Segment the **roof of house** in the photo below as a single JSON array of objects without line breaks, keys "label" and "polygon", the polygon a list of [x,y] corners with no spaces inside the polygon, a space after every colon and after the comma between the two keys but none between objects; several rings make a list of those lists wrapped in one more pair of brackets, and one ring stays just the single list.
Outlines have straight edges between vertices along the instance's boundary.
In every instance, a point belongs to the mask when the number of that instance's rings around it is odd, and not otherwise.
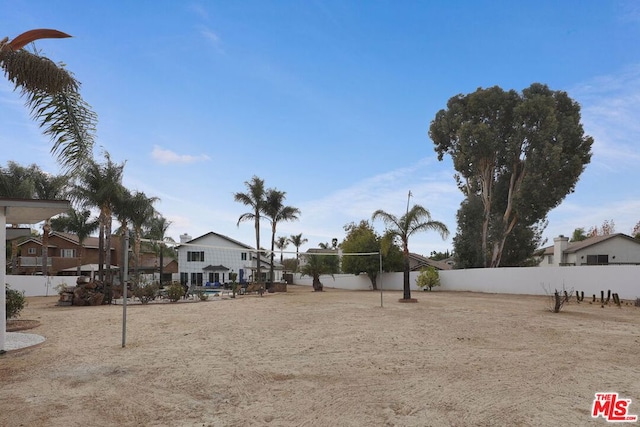
[{"label": "roof of house", "polygon": [[[49,238],[54,237],[58,237],[79,246],[79,240],[78,236],[70,233],[66,233],[54,231],[49,233]],[[83,242],[83,247],[88,248],[93,248],[97,249],[99,246],[99,237],[86,237]],[[19,243],[18,246],[20,246],[30,242],[36,243],[42,245],[42,236],[36,237],[31,237]],[[58,246],[50,243],[49,242],[48,247],[56,247]]]},{"label": "roof of house", "polygon": [[425,266],[432,266],[440,270],[450,270],[453,268],[452,265],[444,261],[437,261],[421,255],[414,253],[409,254],[410,259],[417,263],[413,268],[414,271],[419,269]]},{"label": "roof of house", "polygon": [[254,248],[250,246],[229,237],[218,233],[212,232],[208,232],[208,233],[190,240],[185,243],[177,245],[178,248],[185,245],[191,245],[196,244],[197,241],[213,235],[245,248],[250,249]]},{"label": "roof of house", "polygon": [[336,249],[313,248],[312,248],[311,248],[306,251],[306,253],[325,254],[329,255],[338,254],[338,250]]},{"label": "roof of house", "polygon": [[[640,240],[634,238],[623,233],[614,233],[616,234],[604,235],[596,236],[588,238],[584,240],[575,242],[569,242],[567,247],[564,253],[574,253],[581,250],[586,248],[603,242],[611,239],[618,238],[623,238],[638,244],[640,244]],[[543,255],[554,255],[554,246],[549,246],[544,249]]]}]

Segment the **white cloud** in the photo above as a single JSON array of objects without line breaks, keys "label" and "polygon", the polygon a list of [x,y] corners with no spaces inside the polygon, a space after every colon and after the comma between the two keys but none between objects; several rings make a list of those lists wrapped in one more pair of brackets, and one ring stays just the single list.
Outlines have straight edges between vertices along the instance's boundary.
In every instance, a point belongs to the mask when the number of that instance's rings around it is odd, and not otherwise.
[{"label": "white cloud", "polygon": [[[302,210],[301,223],[293,223],[292,228],[305,230],[305,237],[309,238],[311,247],[320,242],[330,241],[334,236],[340,240],[344,237],[343,226],[350,222],[358,222],[362,220],[370,220],[374,211],[381,209],[400,216],[406,208],[409,189],[412,194],[410,204],[421,204],[431,212],[432,219],[444,222],[449,228],[451,235],[455,234],[456,224],[455,214],[463,197],[455,184],[452,171],[436,168],[434,159],[425,158],[412,165],[370,177],[319,199],[308,201],[298,206]],[[443,250],[450,246],[450,240],[444,241],[435,233],[423,233],[412,238],[411,251],[424,252],[431,250]],[[381,233],[384,228],[383,223],[375,223],[374,227]]]},{"label": "white cloud", "polygon": [[199,31],[200,33],[210,45],[211,45],[220,53],[224,53],[224,49],[222,47],[222,42],[220,38],[217,33],[205,26],[200,26]]},{"label": "white cloud", "polygon": [[206,161],[210,160],[210,157],[204,154],[196,156],[183,154],[178,154],[170,150],[164,149],[156,145],[153,149],[151,156],[154,160],[161,164],[188,164],[197,162]]},{"label": "white cloud", "polygon": [[593,151],[594,155],[593,161],[609,169],[618,169],[622,166],[635,168],[640,158],[637,148],[637,136],[640,132],[640,83],[640,65],[635,65],[620,73],[595,78],[573,89],[570,94],[581,103],[582,109],[582,120],[586,133],[594,137]]}]

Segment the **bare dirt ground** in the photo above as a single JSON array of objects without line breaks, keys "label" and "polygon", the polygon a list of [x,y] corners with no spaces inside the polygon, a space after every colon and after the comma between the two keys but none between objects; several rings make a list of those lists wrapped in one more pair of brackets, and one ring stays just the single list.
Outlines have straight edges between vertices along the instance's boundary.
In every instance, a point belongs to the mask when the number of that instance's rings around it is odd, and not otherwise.
[{"label": "bare dirt ground", "polygon": [[640,415],[640,309],[627,304],[620,308],[572,301],[560,314],[549,313],[547,297],[441,292],[413,292],[418,304],[399,304],[400,292],[387,292],[381,309],[379,292],[328,290],[322,293],[311,292],[309,288],[290,286],[288,293],[201,302],[130,305],[127,311],[127,346],[122,348],[122,306],[56,307],[56,297],[29,298],[21,319],[37,320],[41,325],[28,331],[47,337],[39,346],[7,353],[0,358],[0,426],[515,426],[564,426],[607,425],[606,420],[590,418],[594,393],[612,391],[633,400],[628,412]]}]

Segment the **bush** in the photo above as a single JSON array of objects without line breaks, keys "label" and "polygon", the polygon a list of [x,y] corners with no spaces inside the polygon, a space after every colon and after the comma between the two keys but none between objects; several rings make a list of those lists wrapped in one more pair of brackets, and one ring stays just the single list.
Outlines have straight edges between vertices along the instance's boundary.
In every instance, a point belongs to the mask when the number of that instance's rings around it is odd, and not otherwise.
[{"label": "bush", "polygon": [[155,283],[145,282],[141,281],[133,284],[132,288],[132,292],[134,296],[140,300],[142,304],[146,304],[150,301],[155,299],[158,293],[159,285]]},{"label": "bush", "polygon": [[26,298],[25,300],[24,292],[20,292],[16,290],[10,289],[9,285],[6,285],[6,319],[18,317],[20,313],[26,305]]},{"label": "bush", "polygon": [[184,295],[185,293],[185,289],[181,283],[179,282],[172,282],[169,286],[167,290],[167,296],[171,302],[176,302],[181,299]]},{"label": "bush", "polygon": [[433,266],[429,266],[421,269],[416,281],[416,285],[424,290],[432,291],[432,287],[440,286],[440,282],[438,270],[436,270]]}]

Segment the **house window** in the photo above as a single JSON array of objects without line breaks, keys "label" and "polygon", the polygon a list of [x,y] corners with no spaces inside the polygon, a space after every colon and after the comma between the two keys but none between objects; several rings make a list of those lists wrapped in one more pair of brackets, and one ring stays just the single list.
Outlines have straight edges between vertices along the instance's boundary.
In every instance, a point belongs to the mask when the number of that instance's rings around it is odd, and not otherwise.
[{"label": "house window", "polygon": [[247,253],[243,252],[241,254],[241,260],[246,261],[247,259]]},{"label": "house window", "polygon": [[36,253],[36,248],[28,248],[28,254],[31,255],[35,255]]},{"label": "house window", "polygon": [[188,273],[184,272],[181,272],[180,275],[180,281],[183,285],[188,283],[188,279],[189,277]]},{"label": "house window", "polygon": [[193,285],[202,286],[203,284],[203,273],[191,273],[191,284]]},{"label": "house window", "polygon": [[548,258],[548,264],[553,264],[554,260],[554,259],[553,255],[549,255]]},{"label": "house window", "polygon": [[587,255],[587,265],[607,265],[608,263],[608,255]]},{"label": "house window", "polygon": [[187,261],[190,262],[203,262],[204,260],[204,251],[190,251],[188,252],[187,253]]},{"label": "house window", "polygon": [[75,258],[75,249],[61,249],[60,252],[60,256],[63,258]]}]

